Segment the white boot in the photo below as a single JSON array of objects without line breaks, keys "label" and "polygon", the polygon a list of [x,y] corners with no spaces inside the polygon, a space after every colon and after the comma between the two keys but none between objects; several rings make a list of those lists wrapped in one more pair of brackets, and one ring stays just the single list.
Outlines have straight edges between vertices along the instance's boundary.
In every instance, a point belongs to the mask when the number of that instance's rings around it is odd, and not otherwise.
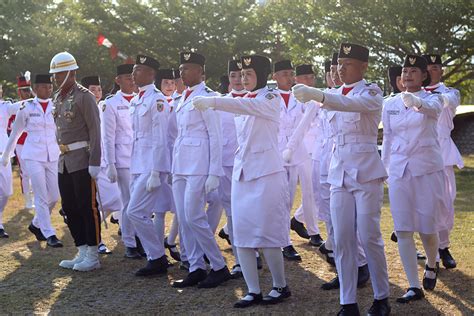
[{"label": "white boot", "polygon": [[81,262],[85,259],[87,250],[87,245],[83,245],[78,247],[78,252],[73,260],[64,260],[60,262],[59,266],[68,269],[73,269],[74,265]]},{"label": "white boot", "polygon": [[86,271],[90,271],[101,268],[100,267],[99,256],[97,248],[97,246],[87,246],[87,249],[85,259],[81,262],[75,264],[73,268],[73,270],[86,272]]}]

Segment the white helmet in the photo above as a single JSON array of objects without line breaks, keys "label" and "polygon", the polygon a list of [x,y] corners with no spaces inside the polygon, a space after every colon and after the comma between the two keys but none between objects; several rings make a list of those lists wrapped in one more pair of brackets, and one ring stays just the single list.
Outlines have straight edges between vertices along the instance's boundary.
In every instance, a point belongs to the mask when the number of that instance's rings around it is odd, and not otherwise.
[{"label": "white helmet", "polygon": [[57,54],[52,58],[50,65],[50,69],[49,73],[57,73],[59,72],[75,70],[79,68],[75,59],[70,53],[66,52],[62,52]]}]

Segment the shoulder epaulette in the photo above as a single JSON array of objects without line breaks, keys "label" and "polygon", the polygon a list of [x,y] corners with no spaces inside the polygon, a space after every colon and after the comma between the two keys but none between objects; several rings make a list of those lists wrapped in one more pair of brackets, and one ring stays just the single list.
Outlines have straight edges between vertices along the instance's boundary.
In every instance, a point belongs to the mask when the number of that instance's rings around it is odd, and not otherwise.
[{"label": "shoulder epaulette", "polygon": [[269,93],[270,92],[274,91],[274,88],[268,88]]},{"label": "shoulder epaulette", "polygon": [[84,92],[90,92],[89,90],[80,84],[77,84],[79,91]]},{"label": "shoulder epaulette", "polygon": [[176,97],[172,100],[175,101],[179,100],[182,96],[183,95],[181,95],[180,95]]},{"label": "shoulder epaulette", "polygon": [[213,90],[206,86],[205,89],[205,90],[208,94],[209,93],[215,92]]},{"label": "shoulder epaulette", "polygon": [[442,94],[440,92],[436,91],[435,92],[434,90],[430,92],[433,94]]}]

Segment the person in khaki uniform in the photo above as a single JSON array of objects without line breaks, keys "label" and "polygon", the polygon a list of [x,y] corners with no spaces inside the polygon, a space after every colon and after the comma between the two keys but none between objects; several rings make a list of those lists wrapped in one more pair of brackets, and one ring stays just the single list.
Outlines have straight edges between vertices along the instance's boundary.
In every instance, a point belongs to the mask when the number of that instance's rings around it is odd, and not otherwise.
[{"label": "person in khaki uniform", "polygon": [[68,226],[75,243],[78,248],[78,253],[74,259],[61,261],[60,267],[82,271],[89,271],[100,268],[97,249],[100,238],[100,218],[96,200],[96,186],[95,181],[100,171],[101,154],[100,141],[100,125],[99,110],[96,104],[94,95],[88,90],[76,82],[76,69],[79,68],[73,56],[65,51],[54,56],[51,62],[50,69],[58,89],[53,99],[55,110],[54,115],[57,128],[56,134],[61,153],[59,158],[58,177],[62,208],[68,219]]}]

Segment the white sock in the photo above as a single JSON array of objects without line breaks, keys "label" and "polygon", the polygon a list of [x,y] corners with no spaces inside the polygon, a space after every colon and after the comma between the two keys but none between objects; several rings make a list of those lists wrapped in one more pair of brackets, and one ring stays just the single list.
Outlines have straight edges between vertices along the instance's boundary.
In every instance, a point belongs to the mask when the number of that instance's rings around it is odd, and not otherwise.
[{"label": "white sock", "polygon": [[[422,241],[426,255],[427,259],[427,263],[428,267],[433,268],[437,267],[436,266],[436,259],[438,254],[439,240],[438,234],[425,234],[419,233],[420,238]],[[426,271],[426,277],[433,279],[436,278],[436,273],[432,271]]]},{"label": "white sock", "polygon": [[[286,282],[285,277],[284,266],[283,255],[280,248],[262,248],[263,253],[267,264],[270,270],[272,277],[273,283],[273,287],[281,288],[286,287]],[[268,294],[274,297],[278,297],[281,295],[277,291],[273,290]]]},{"label": "white sock", "polygon": [[6,205],[9,197],[5,197],[4,196],[0,197],[0,229],[3,229],[3,212]]},{"label": "white sock", "polygon": [[[260,294],[261,292],[259,284],[257,265],[255,258],[255,254],[254,249],[250,248],[245,248],[237,247],[237,251],[239,258],[242,271],[249,293]],[[242,299],[251,300],[254,298],[250,296],[246,296]]]},{"label": "white sock", "polygon": [[177,244],[176,243],[176,239],[179,231],[179,224],[177,215],[175,214],[173,217],[172,223],[167,237],[168,244],[173,245]]},{"label": "white sock", "polygon": [[400,256],[410,287],[421,288],[418,276],[417,267],[417,263],[416,250],[415,243],[413,237],[413,232],[397,231],[399,252]]}]

